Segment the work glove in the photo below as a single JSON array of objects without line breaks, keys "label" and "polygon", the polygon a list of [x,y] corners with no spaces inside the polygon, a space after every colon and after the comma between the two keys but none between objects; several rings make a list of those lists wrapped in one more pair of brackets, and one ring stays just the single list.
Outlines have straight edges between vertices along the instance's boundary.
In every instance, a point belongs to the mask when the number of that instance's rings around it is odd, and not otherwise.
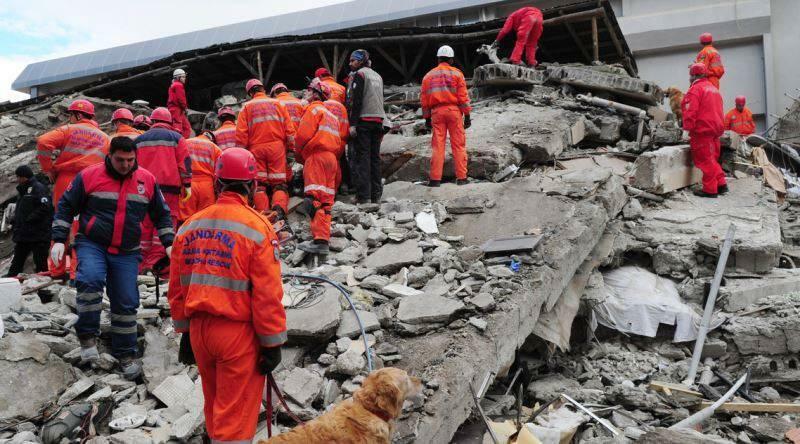
[{"label": "work glove", "polygon": [[188,201],[191,197],[191,187],[187,186],[186,186],[184,187],[183,188],[183,197],[181,201],[184,203]]},{"label": "work glove", "polygon": [[50,257],[55,266],[58,266],[62,260],[65,252],[65,243],[54,243],[51,248]]},{"label": "work glove", "polygon": [[427,129],[431,129],[432,127],[432,123],[431,118],[426,118],[425,121],[425,126]]},{"label": "work glove", "polygon": [[466,129],[471,127],[471,117],[469,114],[465,114],[467,115],[464,115],[464,128]]},{"label": "work glove", "polygon": [[357,133],[356,131],[356,127],[354,126],[350,126],[349,131],[350,140],[355,138]]},{"label": "work glove", "polygon": [[268,348],[262,347],[261,349],[258,364],[258,370],[263,375],[270,373],[281,363],[281,347],[277,347]]},{"label": "work glove", "polygon": [[179,362],[187,365],[191,365],[196,364],[196,360],[193,351],[190,338],[190,334],[187,332],[181,335],[178,358]]}]

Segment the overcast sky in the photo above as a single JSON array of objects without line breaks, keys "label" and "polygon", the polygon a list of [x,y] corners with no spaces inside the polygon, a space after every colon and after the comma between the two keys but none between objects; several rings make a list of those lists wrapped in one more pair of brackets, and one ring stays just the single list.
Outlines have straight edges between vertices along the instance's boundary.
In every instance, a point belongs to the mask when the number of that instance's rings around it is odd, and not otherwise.
[{"label": "overcast sky", "polygon": [[27,99],[27,95],[12,90],[11,85],[28,63],[65,56],[192,31],[342,2],[347,0],[214,0],[173,1],[167,0],[82,1],[44,0],[0,0],[0,101]]}]

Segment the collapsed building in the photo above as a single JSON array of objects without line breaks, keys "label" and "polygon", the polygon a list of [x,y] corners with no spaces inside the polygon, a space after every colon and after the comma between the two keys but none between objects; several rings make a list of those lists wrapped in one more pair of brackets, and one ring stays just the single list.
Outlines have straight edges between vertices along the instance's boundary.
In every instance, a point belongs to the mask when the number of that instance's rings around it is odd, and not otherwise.
[{"label": "collapsed building", "polygon": [[[624,38],[613,43],[613,14],[593,3],[577,13],[582,27],[609,23],[606,44],[592,50],[608,63],[575,64],[592,45],[532,69],[478,59],[470,71],[473,125],[467,132],[470,184],[421,187],[430,161],[430,139],[418,108],[421,62],[411,63],[400,53],[394,80],[385,93],[394,128],[383,140],[381,156],[386,183],[382,203],[357,206],[341,195],[333,208],[331,253],[323,263],[311,262],[289,243],[282,253],[283,274],[324,276],[348,291],[353,310],[336,287],[288,276],[283,283],[289,338],[276,378],[294,414],[308,421],[357,390],[369,369],[397,365],[424,380],[424,395],[406,404],[397,425],[394,442],[689,442],[767,442],[798,438],[798,314],[800,310],[796,195],[792,191],[795,145],[728,133],[722,139],[732,192],[715,200],[695,197],[688,188],[699,181],[682,129],[662,107],[661,86],[635,76],[635,63],[625,57]],[[93,443],[200,442],[203,430],[202,397],[197,368],[177,363],[178,336],[170,322],[165,283],[140,275],[141,308],[138,313],[144,380],[130,383],[113,373],[114,357],[104,352],[97,368],[78,368],[78,342],[71,327],[77,319],[75,290],[48,278],[31,277],[0,303],[5,334],[0,340],[0,440],[18,443],[43,439],[43,427],[66,410],[92,424],[97,436],[80,436]],[[56,124],[73,95],[38,98],[8,108],[0,118],[0,170],[8,177],[18,164],[35,164],[35,136]],[[133,86],[157,72],[166,73],[186,59],[187,55],[76,90],[97,105],[98,121],[107,122],[114,108],[143,97]],[[684,385],[704,306],[730,225],[736,227],[709,335],[702,350],[704,376],[696,391]],[[484,29],[386,30],[381,37],[395,44],[416,34],[425,36],[419,54],[435,50],[436,42],[464,35],[464,54],[472,55],[495,29]],[[748,385],[696,430],[672,427],[723,395],[740,376],[750,374]],[[235,105],[240,88],[218,83],[209,98]],[[309,235],[308,221],[291,211],[288,219],[300,241]],[[213,113],[198,112],[192,120],[196,130],[213,122]],[[581,39],[572,24],[547,38]],[[295,425],[285,411],[276,406],[278,430]],[[209,48],[196,62],[204,63],[231,48]],[[212,69],[215,82],[227,82],[224,65]],[[3,184],[2,201],[13,198],[14,186]],[[261,415],[258,438],[266,437],[266,416]],[[101,332],[111,327],[107,310],[102,315]],[[784,182],[768,179],[776,167]]]}]

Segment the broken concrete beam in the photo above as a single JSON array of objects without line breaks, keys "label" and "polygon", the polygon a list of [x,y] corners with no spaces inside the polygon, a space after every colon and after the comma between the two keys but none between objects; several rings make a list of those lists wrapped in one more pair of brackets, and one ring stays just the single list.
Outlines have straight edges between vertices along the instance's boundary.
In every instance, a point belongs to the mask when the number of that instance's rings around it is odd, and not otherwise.
[{"label": "broken concrete beam", "polygon": [[324,380],[322,376],[314,372],[301,367],[294,367],[288,374],[281,384],[282,389],[284,393],[302,407],[309,407],[314,400],[319,396],[323,387]]},{"label": "broken concrete beam", "polygon": [[743,309],[749,305],[763,298],[774,295],[781,295],[800,291],[800,269],[789,269],[775,268],[763,277],[744,279],[727,279],[724,287],[720,287],[720,298],[723,298],[722,304],[724,309],[729,312],[734,312]]},{"label": "broken concrete beam", "polygon": [[663,92],[659,86],[653,82],[631,77],[584,67],[572,66],[547,66],[547,81],[567,84],[594,91],[603,91],[644,103],[652,105],[661,103],[664,97]]},{"label": "broken concrete beam", "polygon": [[496,63],[479,66],[474,70],[473,81],[473,86],[525,86],[539,84],[543,84],[546,79],[546,71],[505,63]]},{"label": "broken concrete beam", "polygon": [[665,147],[654,151],[647,152],[639,156],[635,163],[635,171],[632,185],[639,189],[659,194],[665,194],[700,182],[703,173],[693,166],[689,145],[678,145]]}]

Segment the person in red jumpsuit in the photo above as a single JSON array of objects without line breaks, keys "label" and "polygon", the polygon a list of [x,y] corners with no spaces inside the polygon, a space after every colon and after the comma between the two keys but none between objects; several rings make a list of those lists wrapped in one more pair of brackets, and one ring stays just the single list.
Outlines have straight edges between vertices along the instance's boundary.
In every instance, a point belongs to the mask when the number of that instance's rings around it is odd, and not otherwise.
[{"label": "person in red jumpsuit", "polygon": [[730,110],[725,116],[724,121],[724,130],[731,130],[741,135],[746,136],[754,133],[756,128],[752,113],[746,105],[746,97],[740,95],[735,98],[735,108]]},{"label": "person in red jumpsuit", "polygon": [[185,84],[187,76],[186,72],[182,69],[176,69],[173,73],[173,81],[168,91],[168,96],[167,107],[172,116],[173,128],[185,138],[190,138],[192,131],[191,126],[186,115],[188,107],[185,90]]},{"label": "person in red jumpsuit", "polygon": [[521,64],[522,55],[524,50],[527,65],[531,67],[537,66],[536,53],[538,42],[542,34],[543,28],[543,16],[540,9],[533,7],[523,7],[514,12],[507,18],[505,23],[492,46],[496,48],[503,39],[513,30],[516,34],[516,42],[510,58],[510,62],[517,65]]},{"label": "person in red jumpsuit", "polygon": [[725,194],[728,190],[725,174],[718,161],[720,153],[720,137],[724,131],[723,122],[723,102],[719,90],[708,79],[705,65],[701,63],[695,63],[690,68],[690,80],[691,86],[684,96],[681,106],[683,115],[683,127],[689,134],[692,159],[696,167],[701,170],[703,174],[701,190],[695,190],[694,194],[703,197],[716,198],[718,194]]}]

